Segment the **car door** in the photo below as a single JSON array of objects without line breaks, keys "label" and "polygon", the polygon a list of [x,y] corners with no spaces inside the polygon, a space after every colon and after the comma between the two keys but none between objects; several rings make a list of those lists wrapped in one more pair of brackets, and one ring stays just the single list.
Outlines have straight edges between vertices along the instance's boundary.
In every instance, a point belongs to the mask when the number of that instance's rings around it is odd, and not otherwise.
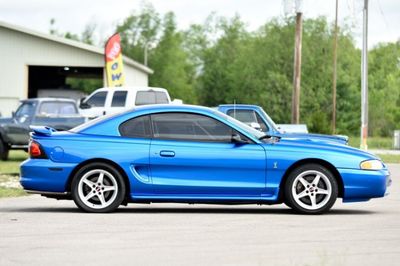
[{"label": "car door", "polygon": [[85,105],[81,105],[81,108],[85,107],[83,108],[85,109],[81,109],[81,113],[85,116],[92,118],[98,117],[106,114],[106,103],[108,92],[106,91],[100,91],[95,93],[90,96],[84,101]]},{"label": "car door", "polygon": [[127,99],[128,91],[124,90],[118,90],[113,92],[111,101],[111,105],[107,114],[111,114],[121,112],[127,109],[126,105]]},{"label": "car door", "polygon": [[5,126],[5,130],[8,138],[13,145],[27,145],[29,141],[29,135],[30,129],[29,127],[31,124],[37,108],[37,101],[24,101],[19,107],[16,112],[13,116],[13,122]]},{"label": "car door", "polygon": [[151,139],[150,116],[147,115],[135,117],[124,122],[119,127],[119,131],[122,138],[124,138],[123,146],[119,156],[124,158],[120,164],[124,169],[131,169],[128,171],[128,175],[130,182],[130,189],[131,195],[135,196],[152,195],[153,193],[149,167],[149,150]]},{"label": "car door", "polygon": [[[169,112],[151,115],[151,120],[153,132],[153,137],[150,148],[150,172],[155,193],[172,197],[195,198],[200,197],[211,197],[231,199],[243,197],[258,197],[265,191],[266,165],[266,156],[264,148],[260,145],[253,143],[232,143],[232,134],[240,134],[222,122],[208,116],[190,113]],[[246,140],[245,136],[241,135],[242,139]]]}]

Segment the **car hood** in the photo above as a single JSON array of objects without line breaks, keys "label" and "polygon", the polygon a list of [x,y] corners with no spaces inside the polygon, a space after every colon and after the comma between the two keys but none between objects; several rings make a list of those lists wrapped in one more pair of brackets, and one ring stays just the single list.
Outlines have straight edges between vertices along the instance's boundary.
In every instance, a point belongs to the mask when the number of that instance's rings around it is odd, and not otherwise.
[{"label": "car hood", "polygon": [[313,141],[320,142],[332,142],[342,144],[347,144],[348,142],[348,138],[347,136],[335,135],[313,134],[307,133],[282,133],[278,135],[283,138],[290,139],[297,139]]},{"label": "car hood", "polygon": [[324,154],[348,155],[360,157],[364,159],[380,159],[377,156],[366,151],[346,145],[333,141],[322,141],[314,139],[308,138],[296,138],[286,137],[282,136],[275,139],[274,146],[279,146],[287,151],[305,153],[309,153],[313,154],[318,157]]},{"label": "car hood", "polygon": [[5,124],[9,124],[14,123],[14,122],[13,118],[0,118],[0,125]]}]

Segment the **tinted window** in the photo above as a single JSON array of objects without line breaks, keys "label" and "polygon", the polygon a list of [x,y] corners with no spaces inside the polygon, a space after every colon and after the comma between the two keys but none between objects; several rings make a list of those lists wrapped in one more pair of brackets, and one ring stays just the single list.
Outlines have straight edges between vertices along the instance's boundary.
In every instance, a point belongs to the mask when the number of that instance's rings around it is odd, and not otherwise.
[{"label": "tinted window", "polygon": [[168,100],[167,94],[164,92],[155,92],[156,96],[156,102],[159,104],[167,104],[169,103]]},{"label": "tinted window", "polygon": [[50,115],[51,116],[62,116],[75,115],[77,114],[77,110],[75,104],[71,102],[42,102],[40,106],[38,114],[44,116]]},{"label": "tinted window", "polygon": [[155,104],[156,102],[156,97],[154,92],[150,91],[138,91],[136,97],[135,105],[142,105]]},{"label": "tinted window", "polygon": [[114,107],[124,107],[126,102],[127,92],[128,91],[115,91],[113,97],[111,106]]},{"label": "tinted window", "polygon": [[127,137],[138,138],[148,138],[151,136],[150,129],[150,123],[149,116],[143,116],[135,118],[129,120],[125,122],[120,125],[119,129],[121,136]]},{"label": "tinted window", "polygon": [[160,114],[155,114],[150,117],[153,124],[154,138],[164,139],[185,140],[199,141],[216,142],[231,142],[233,129],[222,123],[216,120],[206,116],[186,113],[164,113]]},{"label": "tinted window", "polygon": [[106,99],[107,93],[106,91],[101,91],[103,92],[98,92],[96,93],[87,100],[86,103],[93,107],[104,107]]},{"label": "tinted window", "polygon": [[169,103],[167,95],[165,92],[147,91],[138,91],[136,97],[135,105],[139,105],[158,104],[165,104]]}]

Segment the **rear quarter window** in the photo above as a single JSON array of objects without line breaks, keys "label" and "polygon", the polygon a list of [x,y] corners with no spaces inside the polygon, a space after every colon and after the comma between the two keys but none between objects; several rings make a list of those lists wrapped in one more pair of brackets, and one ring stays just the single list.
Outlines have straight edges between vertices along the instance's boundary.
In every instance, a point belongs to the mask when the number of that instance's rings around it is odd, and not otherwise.
[{"label": "rear quarter window", "polygon": [[122,123],[119,127],[119,131],[121,135],[121,136],[125,137],[136,138],[150,138],[151,136],[150,123],[150,117],[148,116],[143,116],[139,117],[133,118]]},{"label": "rear quarter window", "polygon": [[161,91],[138,91],[136,95],[136,98],[135,105],[139,105],[158,104],[165,104],[169,103],[168,97],[166,93]]}]

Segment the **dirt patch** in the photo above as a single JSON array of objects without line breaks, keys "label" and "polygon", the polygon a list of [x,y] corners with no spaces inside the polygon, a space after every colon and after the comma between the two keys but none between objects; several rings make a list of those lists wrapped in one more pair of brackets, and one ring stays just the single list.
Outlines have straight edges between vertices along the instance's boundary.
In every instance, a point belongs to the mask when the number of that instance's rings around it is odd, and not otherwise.
[{"label": "dirt patch", "polygon": [[19,175],[14,175],[0,174],[0,187],[7,188],[22,188],[22,187],[19,182]]}]

